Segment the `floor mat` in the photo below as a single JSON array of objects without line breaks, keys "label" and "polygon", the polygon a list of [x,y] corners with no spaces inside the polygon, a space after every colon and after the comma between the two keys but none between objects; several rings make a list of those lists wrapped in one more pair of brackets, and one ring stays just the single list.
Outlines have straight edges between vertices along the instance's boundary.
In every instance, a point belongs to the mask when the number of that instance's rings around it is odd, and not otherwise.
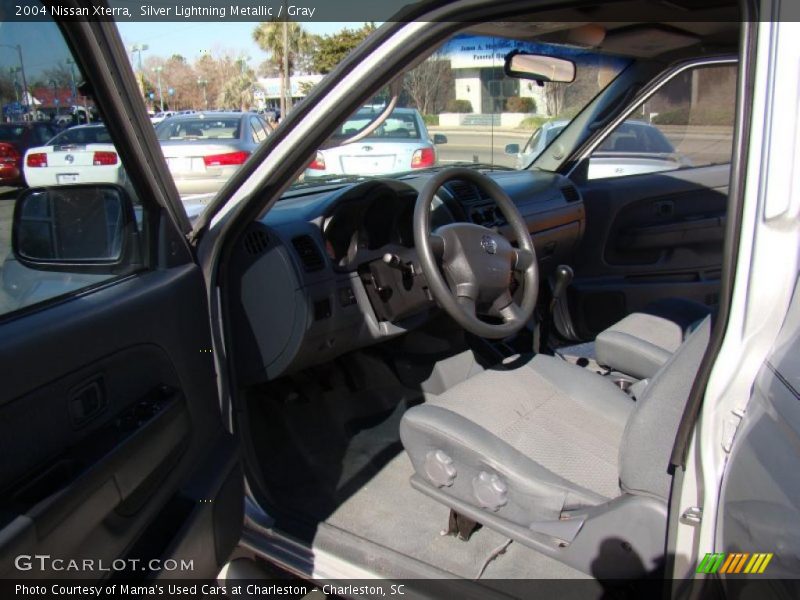
[{"label": "floor mat", "polygon": [[276,503],[312,520],[321,521],[379,472],[383,466],[402,451],[398,435],[400,418],[410,406],[423,400],[421,393],[399,387],[355,393],[331,392],[309,401],[301,399],[288,403],[269,401],[257,403],[252,410],[256,446],[263,472]]}]

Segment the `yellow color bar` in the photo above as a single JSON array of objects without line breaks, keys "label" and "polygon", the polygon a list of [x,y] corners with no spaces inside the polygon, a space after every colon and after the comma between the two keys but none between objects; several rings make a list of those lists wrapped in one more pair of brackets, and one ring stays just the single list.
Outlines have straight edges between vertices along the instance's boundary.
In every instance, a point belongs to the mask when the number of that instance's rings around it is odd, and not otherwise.
[{"label": "yellow color bar", "polygon": [[767,566],[771,560],[773,556],[773,553],[769,553],[765,555],[765,558],[758,571],[759,574],[764,573],[765,570]]},{"label": "yellow color bar", "polygon": [[744,573],[748,574],[752,572],[756,572],[760,564],[763,560],[765,555],[762,553],[754,553],[747,566],[744,570]]}]

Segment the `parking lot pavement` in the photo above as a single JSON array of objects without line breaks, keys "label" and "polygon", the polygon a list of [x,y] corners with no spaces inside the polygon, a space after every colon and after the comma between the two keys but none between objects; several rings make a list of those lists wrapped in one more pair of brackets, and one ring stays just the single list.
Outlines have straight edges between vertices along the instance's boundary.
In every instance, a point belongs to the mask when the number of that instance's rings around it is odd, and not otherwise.
[{"label": "parking lot pavement", "polygon": [[509,156],[504,153],[504,149],[507,144],[516,143],[522,146],[530,136],[530,132],[483,131],[430,128],[437,133],[443,133],[448,137],[448,142],[437,147],[439,162],[445,164],[455,162],[478,162],[510,167],[514,167],[516,160],[516,156]]}]

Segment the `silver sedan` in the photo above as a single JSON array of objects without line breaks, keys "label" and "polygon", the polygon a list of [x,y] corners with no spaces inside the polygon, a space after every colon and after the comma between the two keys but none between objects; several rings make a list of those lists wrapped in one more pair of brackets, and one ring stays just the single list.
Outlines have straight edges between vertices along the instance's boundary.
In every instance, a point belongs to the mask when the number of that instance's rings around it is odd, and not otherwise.
[{"label": "silver sedan", "polygon": [[202,112],[191,114],[177,115],[166,119],[157,125],[155,130],[165,158],[178,190],[182,195],[217,192],[269,135],[270,129],[262,117],[253,113],[223,112]]}]

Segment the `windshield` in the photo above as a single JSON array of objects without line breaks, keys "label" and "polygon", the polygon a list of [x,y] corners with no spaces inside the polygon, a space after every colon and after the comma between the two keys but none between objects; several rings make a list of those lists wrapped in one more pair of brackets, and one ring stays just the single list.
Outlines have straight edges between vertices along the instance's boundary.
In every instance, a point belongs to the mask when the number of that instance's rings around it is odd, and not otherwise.
[{"label": "windshield", "polygon": [[597,149],[597,153],[632,153],[665,154],[674,153],[675,149],[659,129],[646,123],[637,123],[629,121],[619,126]]},{"label": "windshield", "polygon": [[[390,115],[377,129],[364,139],[377,140],[400,140],[407,139],[418,140],[422,137],[420,128],[418,124],[418,112],[410,110],[395,110]],[[365,128],[377,118],[381,111],[360,111],[346,121],[333,137],[343,140],[352,136]]]},{"label": "windshield", "polygon": [[[461,34],[448,38],[425,57],[415,57],[416,66],[401,73],[378,94],[337,124],[331,137],[308,157],[309,163],[292,185],[305,188],[335,182],[346,182],[378,177],[398,177],[453,165],[465,165],[496,169],[526,169],[563,131],[566,126],[629,64],[631,60],[563,44],[533,42],[508,36]],[[207,206],[239,168],[246,164],[286,117],[304,103],[312,90],[328,77],[336,76],[337,66],[377,29],[373,23],[354,22],[330,23],[322,31],[310,23],[292,21],[284,30],[283,22],[194,24],[191,48],[178,47],[172,23],[117,23],[123,40],[130,50],[129,58],[178,192],[186,202],[201,196]],[[542,83],[504,75],[504,57],[514,50],[563,58],[575,63],[575,79],[569,83]],[[505,23],[481,23],[482,31],[511,32]],[[395,108],[383,123],[374,123],[396,94]],[[288,57],[283,57],[284,35],[288,38]],[[63,69],[65,83],[71,83],[68,65]]]},{"label": "windshield", "polygon": [[0,125],[0,140],[9,141],[18,141],[22,139],[24,135],[25,131],[25,127],[20,126],[6,125]]},{"label": "windshield", "polygon": [[174,140],[180,140],[189,138],[218,139],[234,139],[239,138],[240,118],[199,118],[195,119],[165,120],[156,127],[157,138],[161,141]]},{"label": "windshield", "polygon": [[49,143],[49,145],[64,145],[79,144],[102,143],[111,143],[111,139],[105,127],[76,127],[65,131],[55,136]]},{"label": "windshield", "polygon": [[[421,171],[456,165],[466,165],[497,169],[526,169],[563,131],[576,116],[629,64],[629,60],[572,47],[485,36],[459,35],[447,41],[417,67],[403,74],[396,109],[369,135],[352,143],[348,140],[374,123],[382,113],[382,106],[373,106],[369,101],[341,125],[293,185],[302,187],[336,181],[346,182],[371,177],[398,177]],[[513,50],[566,58],[576,65],[575,79],[569,83],[540,82],[508,77],[503,68],[505,56]],[[634,153],[628,137],[644,152],[669,152],[667,141],[634,129],[617,134],[626,140],[618,142]],[[380,96],[385,105],[387,95],[385,89]]]}]

